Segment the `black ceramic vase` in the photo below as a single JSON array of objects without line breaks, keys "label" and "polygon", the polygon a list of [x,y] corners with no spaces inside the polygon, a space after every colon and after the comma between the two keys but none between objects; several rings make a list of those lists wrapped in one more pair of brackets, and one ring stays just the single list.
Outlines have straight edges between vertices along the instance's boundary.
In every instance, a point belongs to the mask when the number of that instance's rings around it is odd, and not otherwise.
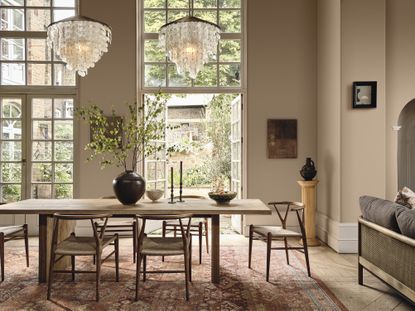
[{"label": "black ceramic vase", "polygon": [[307,181],[311,181],[316,175],[317,173],[314,163],[311,158],[306,158],[306,162],[305,164],[300,171],[301,176]]},{"label": "black ceramic vase", "polygon": [[132,205],[136,203],[143,195],[145,191],[145,181],[143,177],[136,173],[129,170],[122,173],[113,180],[113,186],[114,192],[117,198],[122,204],[127,205]]}]

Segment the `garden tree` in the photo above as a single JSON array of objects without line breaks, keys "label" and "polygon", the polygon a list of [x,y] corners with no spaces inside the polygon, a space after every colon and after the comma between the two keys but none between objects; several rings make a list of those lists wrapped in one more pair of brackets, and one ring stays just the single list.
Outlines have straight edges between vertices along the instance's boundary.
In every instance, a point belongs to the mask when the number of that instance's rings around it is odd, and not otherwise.
[{"label": "garden tree", "polygon": [[221,191],[225,186],[230,190],[231,174],[231,145],[230,141],[231,131],[231,102],[236,96],[232,94],[220,94],[213,97],[208,107],[208,115],[206,127],[208,140],[212,143],[212,156],[205,161],[208,169],[208,175],[213,187],[215,191]]}]

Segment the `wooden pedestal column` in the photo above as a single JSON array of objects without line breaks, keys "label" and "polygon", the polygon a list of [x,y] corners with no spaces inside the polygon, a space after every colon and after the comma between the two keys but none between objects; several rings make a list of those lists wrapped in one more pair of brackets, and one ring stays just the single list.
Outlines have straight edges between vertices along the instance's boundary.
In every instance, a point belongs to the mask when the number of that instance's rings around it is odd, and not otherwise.
[{"label": "wooden pedestal column", "polygon": [[307,242],[308,246],[320,246],[320,240],[316,239],[315,232],[315,222],[316,200],[316,187],[319,181],[317,180],[305,181],[297,181],[301,187],[302,199],[302,203],[305,204],[305,226],[307,238]]}]

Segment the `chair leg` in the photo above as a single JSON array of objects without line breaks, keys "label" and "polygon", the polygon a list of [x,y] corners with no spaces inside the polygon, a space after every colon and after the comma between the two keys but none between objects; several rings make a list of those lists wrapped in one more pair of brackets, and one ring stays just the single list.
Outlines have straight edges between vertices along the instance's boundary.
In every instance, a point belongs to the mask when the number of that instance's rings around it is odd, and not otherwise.
[{"label": "chair leg", "polygon": [[185,274],[185,296],[187,302],[189,299],[189,260],[187,251],[186,250],[184,256]]},{"label": "chair leg", "polygon": [[139,284],[140,272],[142,256],[137,252],[136,267],[136,290],[135,301],[138,301],[138,290]]},{"label": "chair leg", "polygon": [[308,251],[308,247],[306,238],[303,239],[303,244],[305,257],[307,269],[308,276],[311,277],[311,273],[309,259]]},{"label": "chair leg", "polygon": [[99,292],[100,286],[101,267],[101,255],[102,254],[98,253],[96,255],[96,301],[99,302],[100,298]]},{"label": "chair leg", "polygon": [[207,254],[209,254],[209,235],[208,230],[209,232],[208,227],[208,220],[209,219],[205,218],[205,232],[206,246]]},{"label": "chair leg", "polygon": [[96,258],[94,254],[93,256],[93,263],[95,266],[96,262]]},{"label": "chair leg", "polygon": [[51,294],[51,289],[53,280],[54,272],[55,258],[55,254],[53,250],[54,249],[52,249],[50,257],[49,269],[48,284],[47,295],[47,299],[50,300]]},{"label": "chair leg", "polygon": [[272,234],[270,233],[268,233],[267,238],[267,250],[266,267],[266,281],[269,282],[269,278],[270,262],[271,251],[272,239]]},{"label": "chair leg", "polygon": [[143,256],[143,282],[147,281],[146,280],[146,274],[147,260],[147,256]]},{"label": "chair leg", "polygon": [[[115,260],[116,278],[116,282],[119,282],[119,238],[117,234],[115,241],[114,240],[115,256]],[[135,255],[134,257],[134,263],[135,261]],[[134,251],[134,256],[135,254],[135,249]]]},{"label": "chair leg", "polygon": [[250,225],[249,230],[249,246],[248,263],[248,268],[251,268],[251,260],[252,252],[253,236],[253,225]]},{"label": "chair leg", "polygon": [[286,236],[284,239],[285,248],[286,256],[287,265],[291,264],[289,262],[289,257],[288,244]]},{"label": "chair leg", "polygon": [[137,223],[138,222],[134,221],[132,226],[133,236],[133,263],[135,263],[136,257],[137,241]]},{"label": "chair leg", "polygon": [[[163,221],[162,224],[162,237],[164,238],[166,235],[166,221]],[[164,256],[162,256],[162,262],[164,262]]]},{"label": "chair leg", "polygon": [[189,248],[189,261],[188,259],[189,263],[189,281],[192,282],[192,235],[190,235]]},{"label": "chair leg", "polygon": [[75,256],[71,256],[71,261],[72,281],[75,281]]},{"label": "chair leg", "polygon": [[201,222],[199,222],[199,264],[203,263],[202,262],[202,248],[203,232],[203,223]]},{"label": "chair leg", "polygon": [[28,268],[29,266],[29,252],[28,235],[28,228],[27,224],[25,224],[23,225],[24,233],[25,250],[26,256],[26,264]]},{"label": "chair leg", "polygon": [[358,283],[359,285],[363,285],[363,267],[359,262],[358,267]]},{"label": "chair leg", "polygon": [[1,269],[1,280],[3,283],[4,279],[4,233],[0,233],[0,251]]}]

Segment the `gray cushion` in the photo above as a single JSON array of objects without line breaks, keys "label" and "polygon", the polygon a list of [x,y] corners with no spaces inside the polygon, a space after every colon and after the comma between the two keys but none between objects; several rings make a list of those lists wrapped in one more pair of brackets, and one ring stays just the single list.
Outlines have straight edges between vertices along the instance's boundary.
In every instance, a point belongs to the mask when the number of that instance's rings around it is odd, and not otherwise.
[{"label": "gray cushion", "polygon": [[395,212],[396,216],[398,225],[402,234],[404,235],[415,239],[415,209],[410,210],[408,209],[399,209]]},{"label": "gray cushion", "polygon": [[374,223],[399,233],[401,232],[398,225],[395,214],[396,210],[409,210],[406,208],[399,204],[386,200],[370,196],[361,196],[360,199],[360,207],[362,214],[363,218]]}]

